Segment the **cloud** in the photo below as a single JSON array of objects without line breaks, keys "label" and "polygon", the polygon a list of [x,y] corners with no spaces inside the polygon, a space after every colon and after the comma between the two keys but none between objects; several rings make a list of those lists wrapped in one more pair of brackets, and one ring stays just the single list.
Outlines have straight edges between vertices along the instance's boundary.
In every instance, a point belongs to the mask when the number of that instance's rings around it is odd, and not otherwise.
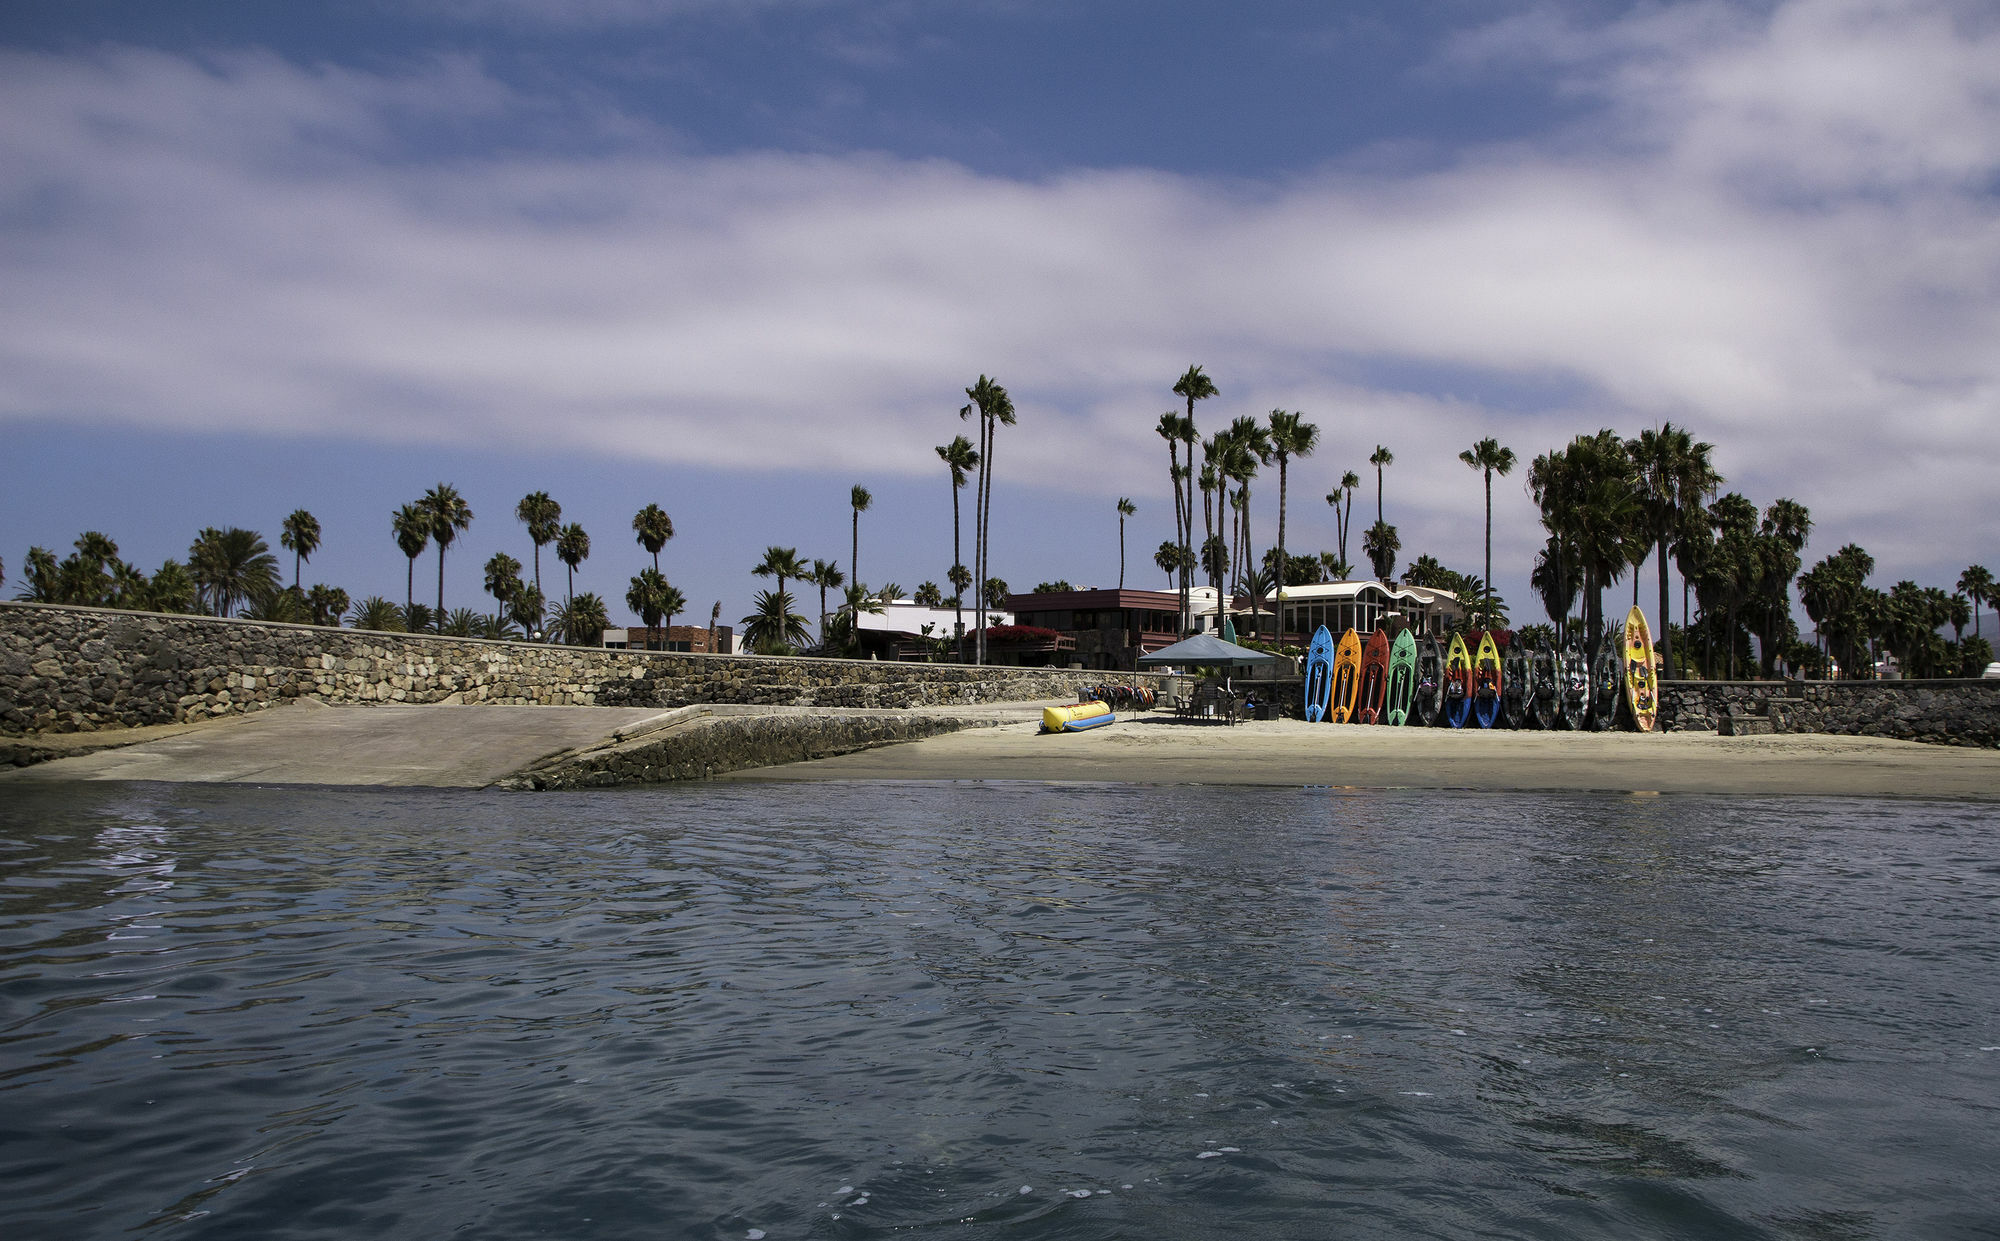
[{"label": "cloud", "polygon": [[[1327,429],[1324,474],[1358,462],[1376,441],[1395,447],[1407,549],[1434,546],[1480,511],[1456,451],[1490,433],[1528,457],[1601,425],[1629,432],[1672,418],[1718,444],[1724,472],[1761,502],[1788,493],[1810,504],[1833,543],[1859,537],[1887,561],[1931,556],[1938,532],[1967,522],[1963,497],[1989,495],[2000,332],[2000,50],[1994,24],[1961,4],[1799,0],[1760,16],[1730,5],[1680,5],[1591,29],[1544,10],[1462,38],[1447,57],[1472,72],[1540,66],[1603,104],[1591,120],[1540,145],[1474,150],[1424,173],[1332,169],[1273,184],[1222,184],[1146,169],[1083,169],[1035,182],[871,154],[691,156],[628,117],[564,112],[591,136],[569,153],[458,141],[429,159],[426,140],[550,116],[550,108],[458,58],[396,76],[243,55],[194,59],[133,50],[4,58],[0,77],[0,418],[89,418],[168,428],[334,433],[369,441],[567,447],[716,468],[929,472],[966,384],[986,372],[1011,386],[1023,420],[1006,451],[1022,475],[1162,497],[1163,452],[1151,429],[1180,370],[1202,362],[1225,393],[1203,424],[1278,407],[1303,409]],[[1993,504],[1980,504],[1966,543],[2000,534]],[[1496,548],[1526,557],[1533,531],[1498,532]],[[1502,393],[1550,393],[1533,409]]]}]

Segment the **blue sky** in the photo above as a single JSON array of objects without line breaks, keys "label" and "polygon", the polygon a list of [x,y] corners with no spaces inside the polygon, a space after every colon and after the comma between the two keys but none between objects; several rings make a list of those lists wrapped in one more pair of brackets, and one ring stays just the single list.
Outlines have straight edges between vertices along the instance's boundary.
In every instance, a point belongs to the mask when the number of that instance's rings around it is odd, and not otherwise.
[{"label": "blue sky", "polygon": [[[2000,15],[1957,0],[1773,0],[1769,3],[1105,4],[674,0],[448,0],[275,5],[12,2],[0,11],[0,526],[11,595],[24,551],[100,528],[149,569],[209,524],[276,530],[293,507],[313,510],[327,533],[305,579],[401,598],[406,565],[388,535],[388,513],[441,479],[460,487],[478,516],[447,562],[449,604],[481,604],[478,567],[496,549],[527,559],[514,501],[548,489],[595,539],[578,584],[614,601],[646,558],[627,528],[640,505],[662,503],[679,529],[661,564],[699,612],[745,613],[765,545],[847,562],[849,485],[876,493],[862,528],[861,576],[912,587],[950,564],[950,492],[931,448],[957,434],[964,387],[985,372],[1009,386],[1022,416],[999,446],[993,568],[1016,585],[1117,580],[1117,496],[1133,497],[1127,582],[1157,585],[1150,552],[1172,527],[1164,447],[1151,430],[1186,365],[1202,363],[1221,388],[1200,423],[1296,408],[1322,427],[1321,451],[1293,467],[1289,542],[1310,550],[1335,544],[1324,492],[1380,443],[1394,450],[1386,503],[1406,550],[1479,571],[1482,494],[1455,454],[1491,434],[1526,459],[1605,425],[1629,434],[1669,419],[1712,441],[1731,488],[1807,503],[1817,522],[1807,559],[1859,541],[1893,579],[1949,586],[1967,563],[2000,561],[1992,466],[2000,361]],[[1540,534],[1518,474],[1495,483],[1495,579],[1522,619],[1539,619],[1524,582]],[[1276,476],[1258,486],[1259,541],[1275,532]]]}]

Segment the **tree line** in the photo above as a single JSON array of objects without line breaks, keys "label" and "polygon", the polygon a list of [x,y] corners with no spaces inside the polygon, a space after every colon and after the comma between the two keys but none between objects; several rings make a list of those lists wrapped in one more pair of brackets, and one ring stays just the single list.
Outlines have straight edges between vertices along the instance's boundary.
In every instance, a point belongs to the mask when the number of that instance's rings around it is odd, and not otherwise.
[{"label": "tree line", "polygon": [[[1884,592],[1865,585],[1875,562],[1852,544],[1800,573],[1813,521],[1804,504],[1781,497],[1761,510],[1740,492],[1723,493],[1712,446],[1669,422],[1629,438],[1605,428],[1533,458],[1525,480],[1546,537],[1529,575],[1559,642],[1575,635],[1593,650],[1608,632],[1603,595],[1631,570],[1635,605],[1646,561],[1656,566],[1659,651],[1670,676],[1739,677],[1755,663],[1761,673],[1872,676],[1877,652],[1891,651],[1911,675],[1977,675],[1992,655],[1978,628],[1979,608],[1994,600],[1991,573],[1974,564],[1961,575],[1954,593],[1905,581]],[[1286,545],[1290,461],[1313,455],[1320,433],[1299,413],[1276,408],[1265,420],[1240,416],[1204,438],[1196,427],[1196,404],[1220,395],[1212,378],[1196,364],[1171,385],[1184,406],[1161,414],[1154,430],[1169,448],[1169,484],[1175,501],[1174,538],[1160,543],[1153,562],[1179,586],[1181,633],[1193,629],[1189,591],[1197,569],[1207,577],[1220,615],[1230,594],[1250,597],[1252,627],[1261,631],[1260,602],[1293,586],[1348,579],[1352,505],[1362,477],[1350,469],[1325,497],[1334,517],[1339,550],[1295,556]],[[1514,471],[1517,454],[1489,436],[1457,455],[1460,462],[1481,476],[1485,492],[1484,577],[1455,572],[1428,555],[1417,556],[1402,576],[1406,584],[1446,589],[1467,604],[1469,627],[1505,627],[1507,605],[1492,589],[1492,481]],[[1396,460],[1390,448],[1378,444],[1366,460],[1375,473],[1377,516],[1358,541],[1376,579],[1390,584],[1402,545],[1397,528],[1386,520],[1385,472]],[[1278,530],[1275,544],[1255,557],[1250,502],[1253,479],[1274,462],[1279,470]],[[1801,640],[1791,605],[1793,587],[1816,632],[1811,644]],[[1671,624],[1670,565],[1682,578],[1681,623]],[[1128,501],[1119,500],[1121,568]],[[1947,624],[1956,631],[1949,643],[1938,632]]]},{"label": "tree line", "polygon": [[[308,510],[296,510],[281,524],[280,547],[293,555],[293,582],[284,586],[280,562],[260,532],[239,528],[205,528],[193,539],[185,561],[171,557],[150,575],[121,558],[117,544],[101,532],[86,531],[60,561],[52,550],[32,546],[24,562],[21,601],[191,614],[456,636],[557,641],[574,645],[598,645],[609,622],[607,605],[597,594],[574,592],[574,572],[592,553],[591,537],[578,522],[563,523],[561,505],[545,492],[530,493],[514,509],[531,545],[532,578],[523,578],[524,565],[507,552],[495,553],[484,565],[483,586],[494,602],[493,612],[446,608],[444,570],[445,556],[475,517],[457,488],[443,482],[390,515],[390,538],[408,562],[404,605],[374,595],[355,602],[344,589],[320,583],[304,588],[301,570],[322,545],[322,526]],[[652,556],[652,564],[633,576],[625,601],[647,624],[649,646],[659,644],[659,628],[688,607],[684,595],[661,573],[658,555],[675,533],[671,517],[657,503],[649,503],[631,520],[636,542]],[[564,600],[551,612],[542,584],[540,551],[550,545],[567,571]],[[418,558],[434,547],[438,559],[435,606],[414,599],[414,577]]]},{"label": "tree line", "polygon": [[[1876,562],[1852,543],[1803,570],[1812,516],[1798,501],[1781,497],[1762,509],[1740,492],[1723,493],[1711,446],[1670,422],[1627,439],[1607,427],[1533,458],[1525,480],[1546,537],[1528,576],[1560,642],[1574,635],[1593,647],[1608,630],[1603,594],[1631,571],[1636,604],[1646,561],[1656,566],[1658,647],[1669,676],[1735,677],[1748,671],[1871,676],[1879,653],[1892,653],[1910,675],[1976,674],[1992,656],[1979,624],[1980,609],[1995,600],[1991,573],[1970,565],[1951,592],[1905,580],[1885,591],[1867,585]],[[283,586],[279,562],[258,532],[234,528],[201,530],[183,561],[170,558],[151,576],[124,562],[108,536],[86,531],[65,559],[39,546],[29,550],[18,599],[470,636],[533,638],[594,645],[610,622],[604,599],[574,590],[574,572],[591,554],[591,537],[545,491],[528,494],[514,508],[531,542],[531,578],[512,555],[497,552],[484,566],[493,612],[446,608],[443,561],[474,515],[457,488],[441,483],[391,515],[391,536],[408,563],[403,606],[375,596],[355,602],[335,586],[302,587],[302,569],[322,543],[319,522],[303,508],[284,519],[279,545],[295,559],[292,585]],[[1241,415],[1205,437],[1196,429],[1196,405],[1221,394],[1202,367],[1194,364],[1170,386],[1182,405],[1159,416],[1155,429],[1168,448],[1175,537],[1160,544],[1152,559],[1178,588],[1180,632],[1191,632],[1193,574],[1204,573],[1222,612],[1230,596],[1250,596],[1252,628],[1262,634],[1262,602],[1294,586],[1349,579],[1352,508],[1363,478],[1350,468],[1324,497],[1335,519],[1337,550],[1294,555],[1287,535],[1290,465],[1316,453],[1321,433],[1301,412],[1273,409],[1265,419]],[[1011,395],[997,380],[981,374],[956,412],[978,432],[936,446],[952,496],[952,561],[944,588],[925,580],[912,601],[955,611],[954,633],[936,644],[976,663],[988,660],[989,612],[1007,606],[1008,584],[990,572],[994,451],[999,430],[1018,422]],[[899,584],[868,588],[857,574],[862,520],[874,497],[860,483],[851,487],[848,567],[774,544],[750,572],[775,581],[741,621],[746,641],[763,653],[859,654],[860,619],[904,597]],[[1492,482],[1517,466],[1516,453],[1489,436],[1457,455],[1482,480],[1485,494],[1484,577],[1456,572],[1428,554],[1413,558],[1402,581],[1449,591],[1466,604],[1469,626],[1503,628],[1508,606],[1492,589]],[[632,531],[653,562],[632,577],[625,602],[647,627],[649,647],[688,603],[660,570],[660,552],[676,531],[666,511],[649,503],[633,517]],[[1403,544],[1386,518],[1386,473],[1396,456],[1379,444],[1365,460],[1376,476],[1376,519],[1358,540],[1376,579],[1391,583]],[[1261,469],[1276,465],[1278,492],[1276,542],[1257,556],[1250,498]],[[550,545],[567,571],[563,601],[552,610],[542,584],[540,551]],[[438,558],[435,606],[414,599],[416,561],[433,547]],[[800,613],[789,582],[818,587],[818,625]],[[972,566],[964,564],[961,492],[972,486]],[[1122,496],[1116,502],[1121,588],[1125,573],[1125,524],[1137,507]],[[1798,632],[1790,599],[1794,590],[1815,631],[1809,644]],[[1671,624],[1670,566],[1681,575],[1680,622]]]}]

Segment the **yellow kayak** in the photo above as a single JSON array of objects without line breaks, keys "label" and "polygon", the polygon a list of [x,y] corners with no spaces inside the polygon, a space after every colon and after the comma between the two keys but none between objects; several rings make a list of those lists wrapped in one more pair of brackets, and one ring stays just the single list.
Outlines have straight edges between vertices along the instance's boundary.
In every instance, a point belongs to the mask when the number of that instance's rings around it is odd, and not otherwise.
[{"label": "yellow kayak", "polygon": [[1648,623],[1641,609],[1635,604],[1628,613],[1624,629],[1624,689],[1632,716],[1639,731],[1650,732],[1656,727],[1658,708],[1658,687],[1652,642]]}]

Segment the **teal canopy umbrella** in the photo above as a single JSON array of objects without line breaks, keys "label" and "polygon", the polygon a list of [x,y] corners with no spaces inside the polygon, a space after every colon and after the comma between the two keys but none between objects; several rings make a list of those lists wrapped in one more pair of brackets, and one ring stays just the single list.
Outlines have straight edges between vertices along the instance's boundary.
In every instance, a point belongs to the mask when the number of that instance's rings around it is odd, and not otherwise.
[{"label": "teal canopy umbrella", "polygon": [[1283,657],[1249,649],[1207,633],[1195,635],[1150,654],[1140,656],[1136,662],[1140,668],[1169,666],[1176,667],[1214,667],[1229,668],[1278,663]]}]

